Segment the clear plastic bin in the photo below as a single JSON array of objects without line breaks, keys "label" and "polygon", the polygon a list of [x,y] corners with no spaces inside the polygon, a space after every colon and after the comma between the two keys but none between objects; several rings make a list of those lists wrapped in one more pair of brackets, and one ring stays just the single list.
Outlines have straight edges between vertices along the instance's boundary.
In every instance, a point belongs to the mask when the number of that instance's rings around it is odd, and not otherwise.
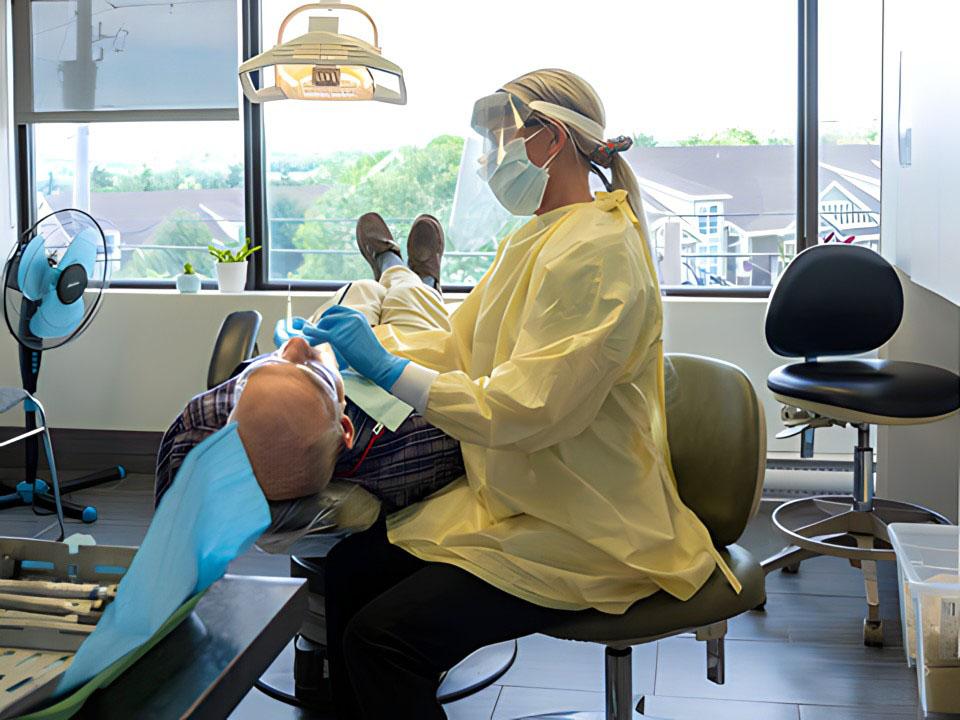
[{"label": "clear plastic bin", "polygon": [[889,526],[889,535],[897,556],[904,648],[908,664],[917,667],[921,706],[925,713],[960,713],[960,528],[953,526],[897,523]]}]

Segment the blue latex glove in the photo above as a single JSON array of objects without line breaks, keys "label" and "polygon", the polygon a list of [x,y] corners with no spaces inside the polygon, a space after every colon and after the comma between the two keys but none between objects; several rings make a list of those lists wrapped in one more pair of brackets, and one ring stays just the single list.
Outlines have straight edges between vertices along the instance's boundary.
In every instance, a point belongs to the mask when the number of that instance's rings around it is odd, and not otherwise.
[{"label": "blue latex glove", "polygon": [[281,319],[276,322],[273,338],[273,342],[278,349],[293,336],[288,328],[287,329],[286,319]]},{"label": "blue latex glove", "polygon": [[338,354],[338,362],[341,355],[346,364],[384,389],[389,392],[409,362],[390,353],[380,344],[363,314],[356,310],[343,306],[333,306],[324,312],[316,326],[311,325],[301,318],[294,319],[294,328],[301,331],[310,344],[330,343]]},{"label": "blue latex glove", "polygon": [[[278,349],[286,342],[293,337],[300,337],[306,339],[300,329],[309,324],[303,317],[295,316],[292,319],[293,327],[288,328],[285,318],[276,322],[273,340]],[[340,370],[346,369],[349,365],[340,353],[332,346]],[[310,343],[314,345],[318,343]]]}]

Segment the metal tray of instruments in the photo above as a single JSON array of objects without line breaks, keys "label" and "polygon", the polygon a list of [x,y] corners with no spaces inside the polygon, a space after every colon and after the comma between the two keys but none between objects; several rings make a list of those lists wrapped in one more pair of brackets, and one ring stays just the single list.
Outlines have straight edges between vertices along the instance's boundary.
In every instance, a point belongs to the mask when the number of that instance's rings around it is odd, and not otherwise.
[{"label": "metal tray of instruments", "polygon": [[[137,548],[109,546],[80,546],[74,554],[65,543],[29,539],[0,537],[0,673],[0,718],[8,718],[48,697],[55,689],[59,679],[69,666],[74,654],[84,640],[93,630],[96,620],[106,603],[101,594],[114,588],[132,560]],[[90,598],[66,598],[54,596],[39,597],[24,592],[21,588],[40,586],[46,583],[66,583],[90,589]],[[51,609],[44,613],[44,604]]]}]

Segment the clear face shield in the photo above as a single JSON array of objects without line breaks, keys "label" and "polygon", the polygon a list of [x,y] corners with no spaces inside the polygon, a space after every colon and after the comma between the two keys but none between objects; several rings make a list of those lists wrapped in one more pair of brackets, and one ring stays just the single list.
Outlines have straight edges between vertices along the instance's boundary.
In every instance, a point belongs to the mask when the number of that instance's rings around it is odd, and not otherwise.
[{"label": "clear face shield", "polygon": [[475,104],[470,126],[482,137],[483,146],[480,158],[480,175],[486,181],[507,156],[507,147],[511,141],[525,139],[516,137],[523,128],[537,128],[543,123],[535,117],[534,112],[528,105],[512,94],[505,92],[497,92],[478,100]]}]

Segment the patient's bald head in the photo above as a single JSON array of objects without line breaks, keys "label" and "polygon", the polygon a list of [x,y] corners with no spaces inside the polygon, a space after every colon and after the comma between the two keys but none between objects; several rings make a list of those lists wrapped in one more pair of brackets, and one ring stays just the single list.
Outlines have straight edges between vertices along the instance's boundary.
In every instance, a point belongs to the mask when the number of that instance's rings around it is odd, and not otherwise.
[{"label": "patient's bald head", "polygon": [[[238,432],[258,481],[267,499],[273,501],[292,499],[320,492],[331,479],[337,458],[343,448],[353,446],[353,426],[343,413],[343,388],[333,360],[333,369],[327,365],[328,357],[298,338],[282,347],[279,355],[290,363],[264,365],[250,372],[232,416],[238,422]],[[322,363],[331,370],[330,382],[326,382],[300,363],[309,361]]]}]

